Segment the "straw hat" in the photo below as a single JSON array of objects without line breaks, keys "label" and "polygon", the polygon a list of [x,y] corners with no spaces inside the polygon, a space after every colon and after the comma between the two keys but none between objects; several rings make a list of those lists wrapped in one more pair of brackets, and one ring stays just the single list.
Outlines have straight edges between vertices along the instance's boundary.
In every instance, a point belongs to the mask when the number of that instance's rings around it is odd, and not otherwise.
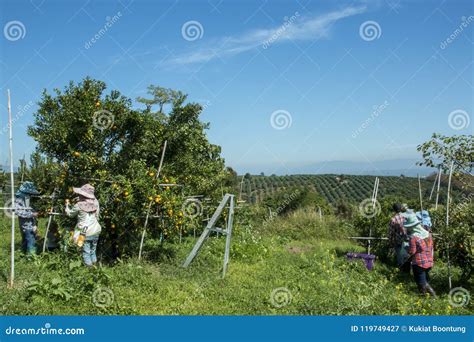
[{"label": "straw hat", "polygon": [[89,184],[86,184],[79,188],[73,187],[73,192],[79,195],[89,199],[95,199],[94,191],[95,191],[94,187],[93,186]]}]

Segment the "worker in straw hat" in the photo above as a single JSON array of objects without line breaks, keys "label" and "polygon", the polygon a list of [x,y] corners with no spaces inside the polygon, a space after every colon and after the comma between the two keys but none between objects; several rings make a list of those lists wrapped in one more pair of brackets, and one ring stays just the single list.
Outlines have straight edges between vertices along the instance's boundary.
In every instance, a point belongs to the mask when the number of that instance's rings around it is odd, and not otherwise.
[{"label": "worker in straw hat", "polygon": [[27,181],[22,183],[15,195],[15,204],[14,202],[15,213],[18,217],[22,240],[22,249],[25,254],[30,255],[36,254],[37,223],[38,212],[32,208],[32,196],[36,196],[40,194],[33,182]]},{"label": "worker in straw hat", "polygon": [[407,230],[409,238],[409,247],[408,251],[409,257],[406,262],[410,262],[412,267],[414,278],[420,292],[424,295],[428,293],[434,297],[437,295],[429,283],[430,279],[429,274],[434,264],[433,259],[433,242],[431,234],[422,226],[415,213],[407,214],[404,226]]},{"label": "worker in straw hat", "polygon": [[100,233],[101,231],[101,227],[98,221],[100,208],[99,207],[99,203],[95,196],[94,192],[95,190],[93,186],[89,184],[86,184],[79,188],[73,188],[73,192],[78,195],[73,206],[70,208],[70,202],[67,198],[66,203],[65,212],[68,217],[77,217],[77,224],[75,228],[74,239],[75,243],[80,247],[82,247],[82,251],[84,263],[88,266],[92,266],[96,264],[97,260],[96,251]]}]

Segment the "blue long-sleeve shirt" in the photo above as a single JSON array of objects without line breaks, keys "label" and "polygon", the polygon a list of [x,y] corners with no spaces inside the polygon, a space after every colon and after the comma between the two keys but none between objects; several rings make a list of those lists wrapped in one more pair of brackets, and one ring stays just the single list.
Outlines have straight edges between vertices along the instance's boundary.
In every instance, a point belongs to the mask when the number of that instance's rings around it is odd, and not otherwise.
[{"label": "blue long-sleeve shirt", "polygon": [[15,213],[19,218],[19,222],[21,230],[34,230],[37,225],[37,220],[35,216],[36,212],[32,208],[27,206],[26,203],[25,198],[21,197],[15,197]]}]

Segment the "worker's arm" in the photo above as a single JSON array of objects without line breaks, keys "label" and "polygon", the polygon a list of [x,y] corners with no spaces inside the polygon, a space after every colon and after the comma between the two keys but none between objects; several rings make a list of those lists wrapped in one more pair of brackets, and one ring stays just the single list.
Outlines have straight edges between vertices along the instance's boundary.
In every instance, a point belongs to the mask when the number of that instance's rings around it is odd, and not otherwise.
[{"label": "worker's arm", "polygon": [[16,199],[18,200],[15,200],[15,215],[16,215],[22,218],[27,219],[34,218],[38,216],[38,213],[33,211],[31,208],[27,208],[24,201],[20,199]]},{"label": "worker's arm", "polygon": [[73,205],[71,209],[69,200],[66,200],[65,208],[65,212],[68,217],[75,217],[78,215],[79,209],[77,205]]},{"label": "worker's arm", "polygon": [[408,254],[411,256],[415,255],[417,251],[417,247],[416,238],[414,237],[412,237],[409,242],[409,247]]}]

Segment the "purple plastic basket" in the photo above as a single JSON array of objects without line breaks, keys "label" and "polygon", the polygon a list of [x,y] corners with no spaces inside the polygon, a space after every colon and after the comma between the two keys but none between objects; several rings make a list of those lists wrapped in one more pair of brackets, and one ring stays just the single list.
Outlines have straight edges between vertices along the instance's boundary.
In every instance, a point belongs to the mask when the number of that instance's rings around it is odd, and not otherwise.
[{"label": "purple plastic basket", "polygon": [[347,253],[347,259],[350,261],[352,261],[356,259],[362,259],[367,269],[370,271],[373,269],[375,260],[375,255],[363,253],[354,253],[350,252],[352,253]]}]

